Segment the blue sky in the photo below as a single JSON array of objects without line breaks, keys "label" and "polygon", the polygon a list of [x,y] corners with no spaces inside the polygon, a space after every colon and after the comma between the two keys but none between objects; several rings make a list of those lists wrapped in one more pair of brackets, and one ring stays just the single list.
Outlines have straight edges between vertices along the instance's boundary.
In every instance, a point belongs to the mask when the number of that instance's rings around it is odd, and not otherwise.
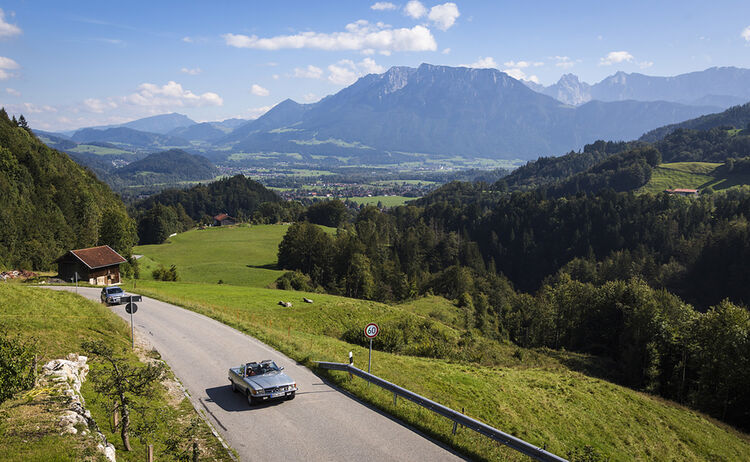
[{"label": "blue sky", "polygon": [[180,112],[198,121],[221,120],[232,117],[253,118],[286,98],[309,103],[337,91],[369,72],[382,72],[395,65],[416,66],[423,62],[456,66],[495,67],[514,76],[549,85],[570,71],[591,84],[619,70],[654,75],[674,75],[715,66],[750,67],[750,1],[646,1],[615,2],[421,1],[382,2],[357,0],[246,2],[172,2],[153,0],[149,2],[21,1],[0,3],[0,104],[13,114],[23,113],[35,129],[58,130],[121,122],[159,113]]}]

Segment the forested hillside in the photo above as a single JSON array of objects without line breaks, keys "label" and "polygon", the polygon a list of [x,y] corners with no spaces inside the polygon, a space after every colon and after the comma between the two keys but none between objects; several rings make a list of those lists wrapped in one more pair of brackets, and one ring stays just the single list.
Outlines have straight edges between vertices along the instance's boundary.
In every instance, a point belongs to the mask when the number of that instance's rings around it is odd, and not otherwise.
[{"label": "forested hillside", "polygon": [[[731,108],[721,113],[703,117],[672,126],[664,127],[642,137],[640,141],[622,142],[611,142],[599,141],[585,146],[581,152],[572,152],[560,157],[542,157],[521,167],[496,183],[495,188],[502,191],[527,190],[545,186],[551,194],[585,192],[596,192],[613,180],[620,186],[610,185],[617,190],[634,190],[646,184],[651,171],[632,156],[623,154],[614,172],[611,168],[602,168],[598,165],[612,156],[650,146],[658,151],[662,162],[719,162],[746,157],[750,152],[750,102],[746,105]],[[661,136],[651,135],[658,132]],[[600,174],[609,169],[609,173]]]},{"label": "forested hillside", "polygon": [[[750,188],[734,189],[696,199],[659,195],[607,192],[548,199],[542,191],[509,194],[486,190],[486,184],[450,183],[411,206],[398,207],[386,213],[370,206],[361,211],[349,230],[332,237],[310,223],[293,224],[279,247],[279,266],[304,273],[284,276],[285,284],[319,286],[332,293],[373,300],[402,300],[428,293],[444,295],[463,307],[467,323],[488,335],[530,347],[562,348],[608,357],[617,363],[610,379],[696,406],[736,425],[745,426],[750,415],[750,402],[741,391],[750,365],[750,320],[747,310],[737,305],[750,303],[750,275],[745,268],[750,255]],[[695,304],[693,309],[672,292]]]},{"label": "forested hillside", "polygon": [[76,164],[66,155],[44,145],[31,131],[23,120],[11,120],[3,108],[0,113],[0,224],[0,267],[19,267],[27,269],[47,269],[56,258],[70,249],[106,244],[127,256],[136,240],[135,226],[120,199],[88,170]]},{"label": "forested hillside", "polygon": [[678,129],[703,130],[707,130],[712,128],[727,127],[746,128],[750,122],[750,103],[732,107],[720,113],[706,115],[679,123],[669,125],[655,129],[643,135],[640,139],[643,141],[652,142],[660,140]]},{"label": "forested hillside", "polygon": [[[212,217],[221,213],[226,213],[240,220],[251,219],[255,213],[259,213],[274,216],[276,221],[287,221],[291,218],[287,212],[290,208],[299,207],[296,203],[283,202],[279,196],[259,183],[240,175],[203,185],[198,185],[189,189],[168,189],[135,204],[132,209],[132,215],[137,219],[140,244],[162,243],[170,234],[188,229],[198,223],[209,224],[213,222]],[[295,217],[302,213],[297,210]]]}]

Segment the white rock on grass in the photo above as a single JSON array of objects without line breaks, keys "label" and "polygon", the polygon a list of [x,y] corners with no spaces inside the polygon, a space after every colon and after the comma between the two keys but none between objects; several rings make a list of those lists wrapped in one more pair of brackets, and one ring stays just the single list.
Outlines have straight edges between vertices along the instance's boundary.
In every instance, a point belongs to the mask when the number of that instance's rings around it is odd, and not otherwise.
[{"label": "white rock on grass", "polygon": [[84,408],[85,401],[80,392],[81,386],[89,371],[89,367],[87,363],[88,357],[70,353],[66,359],[57,359],[50,361],[43,366],[40,383],[52,383],[62,394],[68,398],[69,408],[60,418],[58,423],[62,428],[61,434],[78,434],[80,427],[82,436],[92,434],[98,441],[97,448],[110,462],[116,462],[115,449],[113,445],[107,442],[106,438],[99,430],[89,411]]}]

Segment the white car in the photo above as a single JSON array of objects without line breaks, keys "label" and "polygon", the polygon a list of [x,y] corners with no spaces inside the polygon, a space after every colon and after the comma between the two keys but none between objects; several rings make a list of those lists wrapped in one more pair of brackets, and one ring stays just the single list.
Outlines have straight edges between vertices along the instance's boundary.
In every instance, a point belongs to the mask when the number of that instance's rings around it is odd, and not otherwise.
[{"label": "white car", "polygon": [[118,286],[110,286],[102,289],[100,297],[102,302],[108,305],[118,305],[122,303],[121,298],[129,296]]}]

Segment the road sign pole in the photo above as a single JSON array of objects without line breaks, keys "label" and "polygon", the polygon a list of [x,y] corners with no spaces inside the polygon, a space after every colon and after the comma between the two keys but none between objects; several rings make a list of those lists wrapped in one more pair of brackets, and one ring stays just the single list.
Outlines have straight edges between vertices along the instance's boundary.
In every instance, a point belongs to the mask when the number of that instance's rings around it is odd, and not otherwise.
[{"label": "road sign pole", "polygon": [[[134,331],[133,312],[134,311],[131,307],[130,311],[131,331],[131,347],[134,351]],[[128,303],[132,303],[132,297],[130,297],[131,302]]]},{"label": "road sign pole", "polygon": [[372,349],[372,344],[373,340],[371,339],[370,338],[369,347],[368,368],[368,373],[371,373],[371,367]]}]

